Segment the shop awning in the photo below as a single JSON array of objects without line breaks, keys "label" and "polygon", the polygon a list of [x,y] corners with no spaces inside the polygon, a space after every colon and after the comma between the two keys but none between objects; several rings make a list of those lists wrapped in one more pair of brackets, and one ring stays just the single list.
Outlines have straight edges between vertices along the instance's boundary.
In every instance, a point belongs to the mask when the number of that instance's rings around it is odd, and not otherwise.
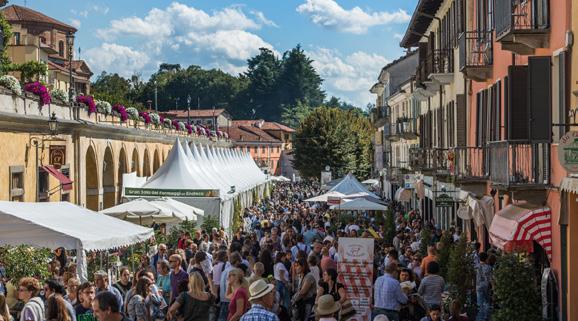
[{"label": "shop awning", "polygon": [[44,166],[42,166],[42,169],[49,173],[51,175],[59,181],[63,190],[66,191],[72,190],[72,180],[65,175],[63,173],[52,166],[48,165]]},{"label": "shop awning", "polygon": [[408,202],[411,200],[412,194],[412,190],[410,189],[406,189],[402,187],[400,189],[399,187],[395,194],[395,200],[399,202]]},{"label": "shop awning", "polygon": [[564,177],[560,185],[560,190],[563,191],[578,194],[578,178],[570,177]]},{"label": "shop awning", "polygon": [[552,254],[551,237],[552,232],[551,221],[551,212],[550,208],[533,206],[529,204],[517,205],[510,204],[498,212],[494,217],[489,231],[491,243],[502,250],[509,252],[518,249],[522,249],[532,253],[533,247],[533,240],[540,244],[550,259]]}]

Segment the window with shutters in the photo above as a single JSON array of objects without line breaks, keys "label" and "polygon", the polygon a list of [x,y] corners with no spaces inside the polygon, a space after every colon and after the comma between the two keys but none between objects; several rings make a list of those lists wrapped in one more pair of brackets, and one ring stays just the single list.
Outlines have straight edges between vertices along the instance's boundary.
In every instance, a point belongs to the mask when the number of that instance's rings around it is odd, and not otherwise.
[{"label": "window with shutters", "polygon": [[552,112],[551,77],[551,56],[535,56],[528,58],[528,81],[529,99],[528,103],[529,107],[529,137],[531,141],[544,141],[550,142],[552,134],[551,117]]},{"label": "window with shutters", "polygon": [[456,146],[467,146],[467,135],[468,137],[467,128],[467,118],[466,99],[466,95],[462,94],[458,94],[456,98]]},{"label": "window with shutters", "polygon": [[529,140],[529,113],[527,101],[528,95],[528,66],[508,66],[508,116],[508,140]]}]

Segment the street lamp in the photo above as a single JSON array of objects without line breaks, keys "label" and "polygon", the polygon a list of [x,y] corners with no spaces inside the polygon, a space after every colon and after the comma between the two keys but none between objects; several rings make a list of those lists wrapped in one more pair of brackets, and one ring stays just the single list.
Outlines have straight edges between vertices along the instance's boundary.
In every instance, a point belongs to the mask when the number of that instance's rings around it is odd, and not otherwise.
[{"label": "street lamp", "polygon": [[188,122],[189,126],[191,124],[190,115],[190,108],[191,98],[190,93],[187,97],[187,114]]},{"label": "street lamp", "polygon": [[154,98],[155,108],[155,112],[158,114],[157,96],[157,82],[158,81],[154,80]]},{"label": "street lamp", "polygon": [[48,121],[49,129],[51,136],[57,135],[56,134],[58,127],[58,121],[54,112],[53,112],[51,116]]},{"label": "street lamp", "polygon": [[72,72],[72,59],[73,53],[74,35],[72,31],[69,31],[66,36],[66,40],[68,51],[69,74],[69,103],[71,104],[73,103],[74,87],[74,82]]}]

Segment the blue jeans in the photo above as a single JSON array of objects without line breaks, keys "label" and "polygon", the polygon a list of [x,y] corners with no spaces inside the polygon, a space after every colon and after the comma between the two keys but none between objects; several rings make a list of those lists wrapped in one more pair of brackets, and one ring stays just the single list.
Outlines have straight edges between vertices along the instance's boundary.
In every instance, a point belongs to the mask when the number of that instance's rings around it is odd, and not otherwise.
[{"label": "blue jeans", "polygon": [[490,294],[489,289],[485,288],[476,289],[477,304],[478,308],[478,313],[475,321],[485,321],[490,320],[490,312],[491,307],[490,298]]},{"label": "blue jeans", "polygon": [[399,311],[385,309],[379,308],[374,308],[372,312],[372,320],[378,315],[383,314],[387,316],[390,321],[400,321],[399,316]]},{"label": "blue jeans", "polygon": [[229,302],[220,302],[220,308],[219,312],[218,321],[226,321],[228,313]]},{"label": "blue jeans", "polygon": [[290,305],[290,295],[288,289],[284,283],[280,281],[276,281],[275,283],[276,285],[276,289],[279,294],[280,300],[279,304],[284,307],[285,307],[286,311],[289,311]]}]

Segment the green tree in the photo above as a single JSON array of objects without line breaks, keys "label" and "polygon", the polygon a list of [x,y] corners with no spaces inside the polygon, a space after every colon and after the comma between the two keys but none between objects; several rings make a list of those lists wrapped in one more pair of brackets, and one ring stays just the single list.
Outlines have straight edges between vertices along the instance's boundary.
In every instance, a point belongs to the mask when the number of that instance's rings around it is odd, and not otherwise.
[{"label": "green tree", "polygon": [[302,101],[298,101],[296,105],[290,106],[286,106],[283,111],[282,118],[282,122],[288,126],[292,128],[297,128],[305,118],[309,115],[312,110],[312,108]]},{"label": "green tree", "polygon": [[453,248],[453,237],[449,231],[443,231],[439,244],[439,248],[437,258],[438,256],[438,262],[440,266],[440,274],[443,278],[447,280],[448,268],[451,252]]},{"label": "green tree", "polygon": [[52,255],[50,249],[45,248],[41,249],[31,247],[27,245],[21,245],[16,247],[7,246],[0,247],[0,257],[6,269],[6,274],[13,282],[13,284],[17,284],[22,277],[37,277],[40,279],[45,279],[49,276],[48,263]]},{"label": "green tree", "polygon": [[103,71],[97,78],[91,87],[92,95],[97,99],[107,101],[112,104],[119,103],[128,106],[133,106],[133,101],[129,97],[131,89],[131,81],[117,74],[118,73],[109,74]]},{"label": "green tree", "polygon": [[494,272],[495,285],[494,289],[495,301],[498,307],[493,316],[493,320],[498,321],[523,320],[526,321],[537,321],[542,320],[540,290],[537,284],[534,268],[528,261],[517,254],[506,254],[499,258],[496,270]]},{"label": "green tree", "polygon": [[207,216],[203,218],[203,222],[201,224],[201,228],[209,233],[210,233],[213,228],[215,228],[219,229],[220,227],[219,217],[216,215],[207,215]]},{"label": "green tree", "polygon": [[426,226],[421,230],[420,235],[420,246],[419,251],[422,256],[423,257],[427,256],[427,249],[430,244],[431,246],[432,238],[432,231]]},{"label": "green tree", "polygon": [[279,86],[278,86],[280,101],[282,105],[289,106],[296,105],[298,101],[303,101],[311,106],[321,106],[325,97],[325,93],[321,88],[323,80],[312,65],[313,60],[309,59],[299,45],[284,54],[283,59],[283,66],[281,74],[279,78]]},{"label": "green tree", "polygon": [[395,237],[396,233],[395,216],[394,212],[390,209],[388,209],[385,213],[384,235],[383,235],[385,243],[388,244],[393,244],[393,238]]},{"label": "green tree", "polygon": [[[2,42],[4,45],[0,53],[0,73],[5,74],[10,69],[11,61],[7,50],[8,46],[5,44],[8,44],[12,37],[12,28],[11,24],[7,21],[2,13],[0,13],[0,27],[2,31]],[[0,6],[4,6],[7,1],[0,1]]]},{"label": "green tree", "polygon": [[464,234],[452,248],[450,254],[447,272],[447,280],[450,285],[450,291],[453,297],[458,299],[462,302],[471,302],[471,294],[474,290],[475,276],[475,272],[472,259],[473,255]]},{"label": "green tree", "polygon": [[255,115],[259,115],[259,118],[271,120],[280,120],[281,111],[281,106],[279,101],[277,88],[278,84],[278,80],[282,69],[282,62],[275,56],[274,52],[266,48],[260,48],[260,53],[247,61],[248,69],[243,75],[249,82],[245,95],[247,107],[245,111],[245,117],[249,118],[253,116],[253,110]]},{"label": "green tree", "polygon": [[315,109],[305,118],[297,129],[294,141],[294,153],[295,157],[293,163],[297,170],[306,178],[316,178],[325,166],[329,165],[336,176],[341,177],[350,172],[361,178],[365,178],[370,174],[372,161],[371,126],[367,118],[361,117],[354,112],[333,108],[320,107]]}]

